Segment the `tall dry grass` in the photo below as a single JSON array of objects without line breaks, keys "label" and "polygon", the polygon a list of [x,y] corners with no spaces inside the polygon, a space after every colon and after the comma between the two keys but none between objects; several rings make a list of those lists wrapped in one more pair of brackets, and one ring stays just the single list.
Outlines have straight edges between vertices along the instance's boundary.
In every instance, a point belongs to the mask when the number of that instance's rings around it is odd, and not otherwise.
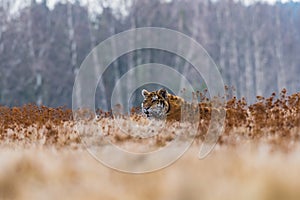
[{"label": "tall dry grass", "polygon": [[[300,128],[300,93],[288,95],[284,89],[278,97],[274,93],[270,98],[258,97],[257,103],[250,105],[243,99],[239,100],[233,97],[226,104],[226,115],[224,132],[220,137],[214,151],[206,158],[202,160],[197,159],[199,147],[206,135],[212,109],[209,102],[199,104],[200,111],[199,128],[195,134],[189,134],[189,125],[176,122],[166,124],[158,121],[154,124],[139,114],[116,119],[108,112],[98,111],[100,118],[87,121],[73,122],[72,111],[65,108],[51,108],[29,105],[14,108],[0,107],[0,199],[151,199],[271,199],[300,199],[300,193],[298,189],[300,182],[299,172],[300,160],[299,132]],[[135,175],[117,172],[104,166],[91,157],[85,149],[86,145],[103,147],[107,144],[106,139],[127,150],[141,152],[146,152],[165,147],[179,135],[186,134],[186,138],[195,137],[194,143],[184,156],[167,168],[152,173]],[[139,165],[144,160],[139,160],[128,165]],[[128,127],[128,120],[135,125]],[[102,132],[100,136],[91,133]],[[152,134],[152,137],[144,138]]]}]

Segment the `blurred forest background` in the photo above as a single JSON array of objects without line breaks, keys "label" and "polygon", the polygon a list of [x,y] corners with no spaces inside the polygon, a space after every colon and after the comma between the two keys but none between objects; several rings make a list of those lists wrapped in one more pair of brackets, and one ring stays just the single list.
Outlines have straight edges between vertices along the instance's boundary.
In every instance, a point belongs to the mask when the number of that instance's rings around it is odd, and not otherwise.
[{"label": "blurred forest background", "polygon": [[[72,91],[75,77],[81,64],[92,48],[110,36],[128,29],[153,26],[169,28],[187,34],[199,42],[208,52],[218,66],[226,85],[235,87],[237,96],[246,97],[248,102],[253,102],[257,95],[269,96],[273,92],[277,92],[286,87],[289,93],[299,92],[300,84],[300,3],[293,2],[269,4],[257,2],[252,4],[246,4],[242,1],[224,0],[130,0],[119,0],[114,5],[108,0],[95,0],[91,3],[83,3],[79,1],[59,1],[50,8],[47,0],[38,1],[32,0],[20,1],[18,6],[15,5],[17,1],[7,0],[0,0],[0,104],[9,106],[20,105],[27,103],[43,104],[49,106],[64,106],[71,107],[72,101]],[[173,67],[188,76],[188,64],[176,56],[166,52],[156,50],[143,50],[133,52],[123,56],[112,64],[113,73],[109,76],[104,77],[105,88],[100,88],[97,97],[102,101],[97,105],[104,106],[109,100],[110,92],[114,86],[116,80],[127,71],[137,65],[153,62],[165,64]]]}]

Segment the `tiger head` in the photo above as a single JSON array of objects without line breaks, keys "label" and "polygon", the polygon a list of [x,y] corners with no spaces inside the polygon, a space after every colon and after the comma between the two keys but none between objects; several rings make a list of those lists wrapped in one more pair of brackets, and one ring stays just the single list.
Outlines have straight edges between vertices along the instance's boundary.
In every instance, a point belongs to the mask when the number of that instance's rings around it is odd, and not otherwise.
[{"label": "tiger head", "polygon": [[147,117],[152,118],[164,119],[166,116],[169,110],[168,92],[164,89],[160,89],[160,90],[150,92],[144,89],[143,88],[142,93],[144,99],[141,105],[142,109],[142,111]]}]

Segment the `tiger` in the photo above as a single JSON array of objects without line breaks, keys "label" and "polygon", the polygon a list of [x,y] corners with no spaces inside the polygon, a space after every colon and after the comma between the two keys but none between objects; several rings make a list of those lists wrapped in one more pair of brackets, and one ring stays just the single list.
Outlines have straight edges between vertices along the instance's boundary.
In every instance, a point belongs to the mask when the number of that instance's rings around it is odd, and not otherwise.
[{"label": "tiger", "polygon": [[155,91],[150,92],[145,89],[142,90],[142,95],[144,99],[141,105],[142,109],[142,111],[148,118],[161,119],[165,119],[168,121],[180,121],[181,119],[181,114],[182,106],[186,103],[184,99],[178,96],[173,95],[167,92],[167,90],[163,88],[160,89]]}]

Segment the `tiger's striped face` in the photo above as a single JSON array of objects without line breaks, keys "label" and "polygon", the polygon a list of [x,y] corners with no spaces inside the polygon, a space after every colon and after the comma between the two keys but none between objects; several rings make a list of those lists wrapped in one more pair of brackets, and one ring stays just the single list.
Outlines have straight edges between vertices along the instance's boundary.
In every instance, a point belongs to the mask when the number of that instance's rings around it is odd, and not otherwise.
[{"label": "tiger's striped face", "polygon": [[166,116],[169,110],[168,94],[166,90],[165,89],[161,89],[156,91],[148,92],[146,89],[142,90],[142,94],[144,98],[144,99],[141,105],[142,107],[142,111],[147,117],[151,118],[164,119]]}]

